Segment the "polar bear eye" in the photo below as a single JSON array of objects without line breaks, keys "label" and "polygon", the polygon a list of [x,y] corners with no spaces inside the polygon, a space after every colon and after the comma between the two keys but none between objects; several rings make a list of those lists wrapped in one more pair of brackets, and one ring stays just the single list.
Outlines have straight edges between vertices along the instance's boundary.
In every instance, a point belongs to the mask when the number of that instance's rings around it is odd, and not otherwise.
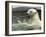
[{"label": "polar bear eye", "polygon": [[29,12],[32,13],[32,11]]},{"label": "polar bear eye", "polygon": [[30,12],[32,12],[31,10]]},{"label": "polar bear eye", "polygon": [[36,11],[35,14],[37,13]]}]

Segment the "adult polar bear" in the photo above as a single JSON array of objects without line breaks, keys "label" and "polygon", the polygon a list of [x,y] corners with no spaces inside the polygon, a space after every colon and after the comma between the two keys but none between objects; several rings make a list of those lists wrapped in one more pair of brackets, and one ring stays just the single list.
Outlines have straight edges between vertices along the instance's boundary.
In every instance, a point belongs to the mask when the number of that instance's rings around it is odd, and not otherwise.
[{"label": "adult polar bear", "polygon": [[34,27],[32,28],[35,29],[40,29],[41,27],[41,21],[40,21],[38,13],[36,9],[29,9],[27,12],[27,13],[30,17],[30,18],[27,22],[24,18],[24,21],[23,21],[26,25]]}]

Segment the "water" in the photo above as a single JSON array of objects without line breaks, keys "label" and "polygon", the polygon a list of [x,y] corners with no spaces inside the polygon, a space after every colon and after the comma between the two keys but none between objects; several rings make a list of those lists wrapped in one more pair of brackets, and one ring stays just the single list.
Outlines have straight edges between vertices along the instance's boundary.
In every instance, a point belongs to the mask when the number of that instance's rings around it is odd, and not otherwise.
[{"label": "water", "polygon": [[28,26],[24,24],[18,24],[20,23],[16,24],[13,24],[12,29],[13,31],[24,30],[33,30],[32,26]]},{"label": "water", "polygon": [[[14,16],[12,20],[12,31],[22,31],[33,30],[37,29],[35,30],[40,29],[41,29],[41,27],[37,25],[33,26],[30,25],[32,24],[28,25],[30,24],[25,24],[25,21],[23,25],[23,20],[21,18]],[[18,22],[19,19],[20,22]]]}]

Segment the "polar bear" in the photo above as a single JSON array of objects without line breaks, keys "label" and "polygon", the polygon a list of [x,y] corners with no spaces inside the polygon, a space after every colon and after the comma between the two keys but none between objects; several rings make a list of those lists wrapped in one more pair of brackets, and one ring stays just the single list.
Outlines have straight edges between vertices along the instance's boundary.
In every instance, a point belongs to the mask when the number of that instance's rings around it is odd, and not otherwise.
[{"label": "polar bear", "polygon": [[27,14],[31,17],[28,21],[27,24],[28,22],[31,26],[32,25],[33,28],[36,29],[41,28],[41,21],[40,21],[38,13],[36,9],[29,9],[27,12]]}]

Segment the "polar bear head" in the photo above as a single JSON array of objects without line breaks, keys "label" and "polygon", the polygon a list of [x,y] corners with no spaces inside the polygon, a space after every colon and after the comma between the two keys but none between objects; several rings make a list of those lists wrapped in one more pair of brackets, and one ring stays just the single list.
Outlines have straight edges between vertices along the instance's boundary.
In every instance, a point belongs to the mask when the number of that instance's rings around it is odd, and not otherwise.
[{"label": "polar bear head", "polygon": [[38,13],[36,9],[29,9],[27,12],[28,15],[32,16],[36,14],[37,13]]}]

